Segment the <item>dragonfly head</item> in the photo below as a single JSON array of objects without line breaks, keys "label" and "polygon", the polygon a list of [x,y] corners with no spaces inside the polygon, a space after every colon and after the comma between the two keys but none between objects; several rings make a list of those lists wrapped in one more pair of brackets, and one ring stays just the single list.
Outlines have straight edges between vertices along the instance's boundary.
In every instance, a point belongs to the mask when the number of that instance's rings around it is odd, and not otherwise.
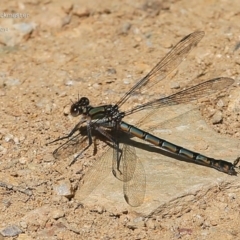
[{"label": "dragonfly head", "polygon": [[74,117],[78,116],[84,113],[89,105],[89,99],[85,97],[83,97],[76,102],[72,104],[70,111],[71,115]]}]

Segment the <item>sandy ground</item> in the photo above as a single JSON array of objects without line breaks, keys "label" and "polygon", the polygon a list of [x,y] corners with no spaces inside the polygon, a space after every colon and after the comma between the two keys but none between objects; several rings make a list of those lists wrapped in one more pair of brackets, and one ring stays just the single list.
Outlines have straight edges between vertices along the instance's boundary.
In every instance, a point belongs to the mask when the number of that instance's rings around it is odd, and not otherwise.
[{"label": "sandy ground", "polygon": [[[151,217],[137,215],[134,210],[118,211],[117,205],[111,213],[102,205],[85,206],[72,197],[88,169],[103,152],[104,143],[100,141],[96,142],[97,151],[91,149],[85,153],[83,158],[69,166],[68,162],[73,156],[65,156],[70,159],[55,159],[52,154],[58,143],[46,147],[46,143],[68,133],[78,121],[68,113],[72,102],[83,96],[88,96],[94,106],[101,104],[114,103],[138,80],[142,77],[182,38],[188,34],[197,30],[205,31],[205,36],[182,64],[156,89],[151,89],[151,94],[160,94],[164,96],[189,86],[211,78],[223,76],[235,79],[235,83],[228,89],[214,97],[204,99],[200,104],[203,117],[211,128],[219,134],[228,136],[239,142],[240,114],[239,74],[240,70],[240,23],[239,1],[213,0],[189,1],[185,0],[153,1],[149,0],[97,1],[24,0],[20,2],[2,0],[0,4],[1,8],[0,28],[0,53],[1,57],[0,78],[0,101],[1,113],[0,134],[0,239],[68,239],[240,239],[240,190],[238,176],[234,186],[227,186],[228,191],[222,192],[217,186],[211,191],[205,193],[203,198],[197,201],[192,200],[192,205],[182,211],[177,215],[160,212]],[[133,104],[130,100],[124,105],[126,109]],[[170,208],[178,208],[172,204]]]}]

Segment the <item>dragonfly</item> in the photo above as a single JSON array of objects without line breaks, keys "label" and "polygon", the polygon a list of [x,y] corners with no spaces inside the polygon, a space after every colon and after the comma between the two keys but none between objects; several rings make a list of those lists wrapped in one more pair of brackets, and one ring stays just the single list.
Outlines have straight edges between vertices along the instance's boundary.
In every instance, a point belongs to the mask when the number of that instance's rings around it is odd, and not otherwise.
[{"label": "dragonfly", "polygon": [[[196,31],[182,38],[151,71],[126,92],[122,98],[115,104],[102,105],[94,107],[90,104],[90,100],[86,97],[82,97],[71,105],[70,113],[74,117],[82,116],[80,120],[68,135],[59,138],[51,142],[51,143],[67,139],[69,139],[53,152],[54,156],[74,143],[80,144],[89,141],[79,154],[74,158],[75,160],[93,144],[93,131],[98,132],[112,144],[97,161],[95,165],[89,172],[84,179],[84,185],[76,192],[75,197],[81,200],[91,193],[96,187],[105,177],[106,170],[110,163],[112,172],[115,177],[123,182],[123,192],[126,202],[130,205],[135,207],[143,204],[146,185],[144,169],[140,160],[137,156],[134,147],[120,141],[122,133],[126,133],[143,140],[163,150],[183,157],[187,160],[198,164],[213,168],[221,172],[231,175],[237,175],[239,169],[238,165],[240,157],[232,163],[225,160],[212,158],[171,143],[152,134],[134,125],[129,124],[123,120],[127,116],[144,110],[159,111],[161,108],[190,102],[215,93],[231,86],[234,82],[233,78],[223,77],[217,77],[177,92],[169,96],[160,98],[156,96],[142,104],[137,105],[126,111],[121,110],[122,106],[133,96],[139,94],[140,96],[149,92],[152,87],[156,88],[160,82],[168,76],[186,57],[191,50],[198,44],[205,34],[203,31]],[[80,130],[84,124],[86,127],[87,136],[83,137]],[[138,123],[146,121],[152,112],[151,112]]]}]

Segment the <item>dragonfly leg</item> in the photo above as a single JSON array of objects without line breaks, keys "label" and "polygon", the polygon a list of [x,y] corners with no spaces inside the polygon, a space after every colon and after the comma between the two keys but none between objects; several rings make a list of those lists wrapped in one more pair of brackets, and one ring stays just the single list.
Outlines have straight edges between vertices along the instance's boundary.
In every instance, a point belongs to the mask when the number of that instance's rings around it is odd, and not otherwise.
[{"label": "dragonfly leg", "polygon": [[92,136],[91,125],[89,121],[87,124],[87,133],[89,141],[89,147],[92,143]]},{"label": "dragonfly leg", "polygon": [[68,144],[68,143],[73,141],[73,140],[77,139],[78,136],[81,135],[81,132],[76,135],[77,136],[72,137],[69,139],[64,143],[57,148],[53,151],[53,155],[55,156],[55,154],[60,150],[58,149],[64,148],[62,147]]},{"label": "dragonfly leg", "polygon": [[112,171],[115,177],[117,174],[114,167],[115,165],[115,160],[117,164],[117,168],[116,168],[118,172],[119,172],[121,176],[122,175],[122,171],[120,169],[120,161],[122,157],[122,152],[119,146],[119,142],[109,134],[102,128],[99,126],[100,127],[95,127],[96,130],[99,131],[99,132],[113,143],[113,152],[114,150],[113,157],[113,164]]},{"label": "dragonfly leg", "polygon": [[[121,175],[123,174],[121,170],[120,169],[120,162],[122,158],[122,152],[119,146],[119,142],[115,140],[113,143],[114,143],[113,146],[114,146],[113,148],[114,150],[113,161],[116,161],[117,165],[117,169],[116,167],[117,170],[120,174]],[[113,167],[113,173],[115,177],[117,175],[114,168]]]},{"label": "dragonfly leg", "polygon": [[236,171],[236,175],[238,173],[240,173],[240,165],[238,166],[236,165],[238,165],[240,161],[240,157],[239,157],[234,161],[233,165],[233,169],[234,167]]},{"label": "dragonfly leg", "polygon": [[89,145],[85,147],[81,152],[77,154],[77,156],[73,158],[74,159],[70,162],[69,166],[70,166],[75,163],[78,158],[92,145]]},{"label": "dragonfly leg", "polygon": [[90,120],[88,123],[87,121],[87,134],[89,142],[87,146],[78,154],[77,155],[70,163],[69,165],[71,166],[74,162],[75,163],[78,158],[91,146],[93,142],[92,139],[92,130],[91,130],[92,128]]},{"label": "dragonfly leg", "polygon": [[[233,166],[236,167],[237,167],[237,166],[240,161],[240,157],[239,157],[234,161]],[[240,166],[239,165],[239,167],[240,167]]]},{"label": "dragonfly leg", "polygon": [[74,133],[80,129],[80,127],[82,124],[83,123],[87,120],[84,119],[82,120],[77,124],[75,126],[71,131],[70,133],[65,136],[58,138],[48,143],[46,143],[47,147],[50,143],[51,144],[55,142],[62,141],[60,140],[68,139],[73,136]]}]

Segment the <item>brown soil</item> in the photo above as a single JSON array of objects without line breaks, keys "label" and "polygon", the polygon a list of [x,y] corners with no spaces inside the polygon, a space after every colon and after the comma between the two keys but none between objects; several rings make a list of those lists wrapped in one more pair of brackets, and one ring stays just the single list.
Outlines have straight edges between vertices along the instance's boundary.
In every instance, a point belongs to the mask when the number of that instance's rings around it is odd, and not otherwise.
[{"label": "brown soil", "polygon": [[[97,1],[24,0],[20,2],[2,0],[0,4],[2,13],[25,13],[23,18],[0,16],[0,49],[1,59],[0,84],[1,117],[0,132],[0,229],[3,236],[8,228],[17,235],[17,239],[197,239],[240,239],[240,189],[238,184],[227,192],[215,191],[206,193],[203,199],[178,215],[165,215],[160,213],[153,218],[135,215],[134,211],[118,212],[109,212],[102,206],[87,207],[76,201],[72,196],[89,165],[93,163],[102,152],[103,143],[98,140],[97,151],[93,153],[92,149],[86,153],[84,157],[69,167],[66,159],[54,159],[52,152],[59,145],[55,144],[46,147],[46,143],[70,132],[78,120],[68,115],[71,102],[82,96],[88,96],[94,106],[101,104],[114,103],[139,79],[145,75],[182,37],[197,30],[205,30],[205,36],[182,64],[164,81],[159,89],[153,89],[151,93],[166,95],[178,91],[186,86],[216,77],[224,76],[235,79],[235,83],[227,90],[214,97],[204,99],[200,104],[204,119],[218,133],[239,139],[240,118],[239,95],[240,53],[240,23],[239,1],[213,0],[190,1],[184,0],[132,0],[116,1],[111,0]],[[70,193],[62,194],[58,186],[67,188]],[[131,101],[125,107],[130,107]],[[8,226],[15,226],[12,230]],[[7,239],[16,239],[14,236]]]}]

